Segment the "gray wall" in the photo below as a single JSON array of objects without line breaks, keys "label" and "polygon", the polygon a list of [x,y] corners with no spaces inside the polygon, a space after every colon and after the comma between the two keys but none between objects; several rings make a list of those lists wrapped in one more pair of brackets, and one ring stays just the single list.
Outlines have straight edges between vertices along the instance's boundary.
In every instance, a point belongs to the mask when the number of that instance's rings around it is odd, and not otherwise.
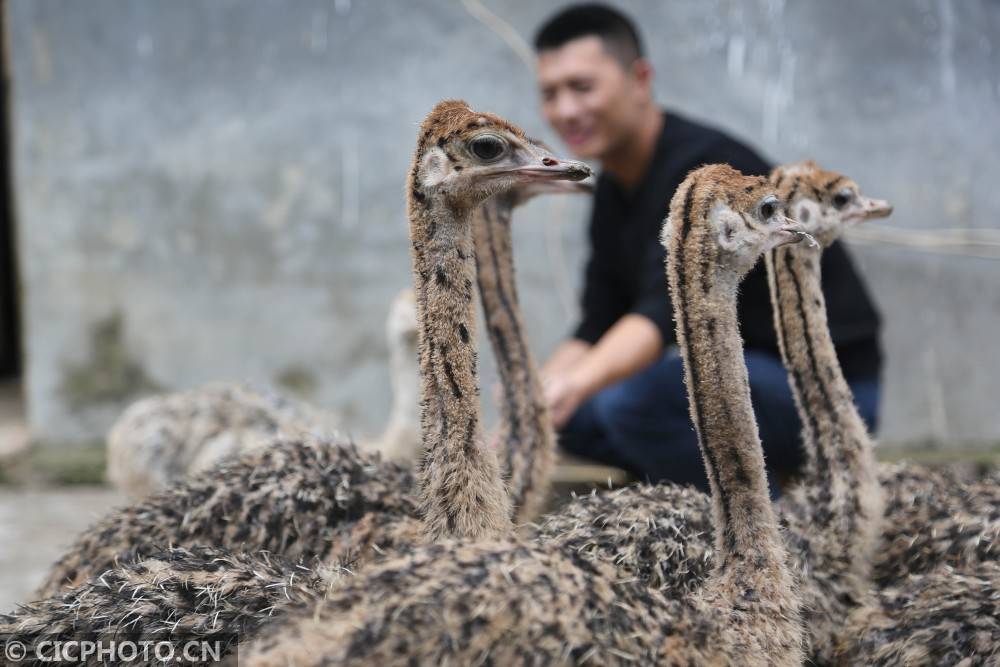
[{"label": "gray wall", "polygon": [[[455,96],[504,115],[551,139],[537,112],[532,73],[505,39],[456,0],[217,1],[9,0],[13,60],[16,181],[28,364],[26,377],[31,426],[41,442],[70,443],[97,437],[131,394],[231,376],[284,383],[337,410],[356,431],[376,431],[389,408],[382,321],[391,296],[410,281],[402,186],[418,122],[438,99]],[[893,199],[899,228],[998,227],[994,213],[1000,206],[1000,3],[989,0],[802,1],[678,0],[621,3],[642,21],[662,103],[723,125],[781,161],[811,157],[854,177],[872,194]],[[923,253],[889,246],[865,246],[855,252],[886,319],[887,381],[882,439],[900,444],[934,440],[965,446],[1000,441],[1000,347],[1000,262]],[[535,349],[544,356],[570,327],[583,252],[585,201],[553,198],[532,203],[515,229],[520,281]],[[486,0],[487,5],[525,38],[559,3]]]}]

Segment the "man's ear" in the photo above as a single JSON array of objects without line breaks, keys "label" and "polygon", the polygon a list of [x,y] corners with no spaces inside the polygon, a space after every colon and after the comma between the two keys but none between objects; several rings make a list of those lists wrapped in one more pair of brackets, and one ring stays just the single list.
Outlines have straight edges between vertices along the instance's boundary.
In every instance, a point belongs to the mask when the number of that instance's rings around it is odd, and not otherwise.
[{"label": "man's ear", "polygon": [[654,68],[651,62],[645,58],[640,57],[633,62],[630,67],[632,74],[640,86],[651,93],[653,80],[655,73]]}]

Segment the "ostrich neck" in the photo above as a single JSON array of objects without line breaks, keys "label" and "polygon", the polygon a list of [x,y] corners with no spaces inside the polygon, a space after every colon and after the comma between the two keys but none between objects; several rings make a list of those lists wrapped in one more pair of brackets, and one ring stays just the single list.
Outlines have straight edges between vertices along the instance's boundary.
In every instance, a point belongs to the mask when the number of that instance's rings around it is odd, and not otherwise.
[{"label": "ostrich neck", "polygon": [[753,590],[752,582],[767,587],[779,598],[787,584],[786,555],[769,497],[762,450],[752,405],[737,316],[737,276],[719,266],[708,253],[718,253],[706,235],[689,234],[691,223],[687,220],[678,245],[668,255],[668,272],[680,351],[683,359],[691,411],[710,483],[717,549],[715,575],[708,589],[736,604],[745,590]]},{"label": "ostrich neck", "polygon": [[488,337],[496,360],[502,391],[500,432],[503,444],[500,453],[514,512],[514,521],[519,524],[528,521],[536,512],[545,498],[555,450],[555,436],[544,401],[536,366],[528,345],[515,282],[510,226],[513,204],[510,194],[501,194],[490,199],[475,211],[473,227],[478,283]]},{"label": "ostrich neck", "polygon": [[[852,392],[841,370],[828,325],[821,280],[821,249],[801,244],[771,250],[766,258],[778,343],[803,426],[803,440],[807,457],[806,489],[810,496],[807,509],[812,524],[836,535],[829,542],[837,551],[830,564],[847,563],[862,569],[869,560],[876,543],[882,500],[872,442],[854,403]],[[845,561],[841,552],[859,549]]]},{"label": "ostrich neck", "polygon": [[426,528],[433,538],[448,536],[478,538],[501,536],[510,530],[509,506],[495,455],[481,445],[480,433],[479,391],[474,326],[473,284],[474,264],[469,216],[449,206],[439,197],[428,197],[424,202],[411,204],[411,237],[417,307],[422,399],[421,426],[424,455],[419,471]]}]

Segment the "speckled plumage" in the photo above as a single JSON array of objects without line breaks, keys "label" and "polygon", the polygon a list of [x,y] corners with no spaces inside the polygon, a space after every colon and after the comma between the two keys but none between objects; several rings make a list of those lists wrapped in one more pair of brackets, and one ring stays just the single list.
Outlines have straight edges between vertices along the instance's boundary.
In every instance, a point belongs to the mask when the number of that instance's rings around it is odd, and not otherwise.
[{"label": "speckled plumage", "polygon": [[1000,665],[1000,567],[994,562],[985,562],[966,572],[943,567],[934,571],[909,576],[894,585],[880,590],[873,604],[855,611],[846,624],[836,664],[881,667],[936,667],[946,665],[960,665],[964,667]]},{"label": "speckled plumage", "polygon": [[[62,639],[116,641],[172,641],[177,646],[194,639],[212,642],[212,647],[227,651],[270,619],[277,608],[317,601],[340,574],[334,569],[307,567],[266,553],[238,554],[220,550],[195,547],[189,550],[177,548],[155,553],[137,562],[123,564],[82,585],[55,596],[20,607],[13,615],[0,615],[0,635],[37,646],[40,641]],[[53,664],[42,660],[17,663],[22,665]],[[120,664],[135,665],[157,663],[129,660]],[[119,664],[95,659],[81,664]]]},{"label": "speckled plumage", "polygon": [[371,511],[413,516],[417,510],[412,473],[401,465],[383,462],[378,455],[358,451],[354,444],[310,439],[280,441],[182,481],[176,482],[165,491],[113,511],[83,532],[52,568],[37,597],[47,597],[66,587],[78,585],[120,563],[147,556],[168,547],[208,546],[234,551],[267,551],[295,561],[326,557],[345,528]]},{"label": "speckled plumage", "polygon": [[[56,627],[77,634],[89,632],[96,624],[110,632],[128,630],[137,597],[142,597],[142,624],[148,637],[151,630],[184,618],[185,627],[209,627],[215,617],[238,622],[226,631],[243,641],[252,639],[263,626],[279,622],[287,612],[300,608],[309,591],[324,589],[324,568],[331,568],[337,579],[358,572],[358,565],[414,552],[421,543],[423,526],[417,517],[401,517],[398,512],[367,512],[361,519],[341,524],[340,529],[331,532],[330,549],[322,565],[310,560],[296,565],[280,557],[250,553],[235,554],[219,549],[177,549],[153,554],[137,562],[122,562],[99,576],[46,599],[22,606],[1,620],[0,630]],[[545,551],[571,555],[572,560],[608,573],[613,567],[616,579],[656,589],[671,598],[699,590],[712,565],[710,505],[704,493],[665,485],[645,485],[579,497],[559,512],[525,528],[525,541],[544,545]],[[270,572],[269,577],[291,579],[299,593],[272,597],[260,579],[233,575],[234,562],[247,571]],[[182,590],[195,578],[213,595],[193,601],[162,592]],[[75,604],[70,618],[65,600],[85,600],[87,604]],[[123,594],[115,582],[130,580],[129,594]],[[155,572],[155,581],[136,577],[136,572]],[[702,526],[705,534],[684,531],[692,526]]]},{"label": "speckled plumage", "polygon": [[525,536],[532,541],[562,551],[571,551],[581,558],[594,563],[606,563],[612,565],[620,577],[633,579],[675,598],[694,592],[702,587],[713,563],[711,507],[708,496],[695,489],[668,484],[640,484],[610,491],[595,492],[575,498],[555,513],[545,516]]},{"label": "speckled plumage", "polygon": [[886,529],[875,572],[878,588],[876,596],[850,616],[842,634],[836,664],[916,667],[1000,665],[1000,565],[997,558],[997,540],[1000,536],[1000,523],[997,519],[997,487],[988,479],[970,482],[946,470],[934,470],[906,463],[880,466],[881,482],[890,490]]},{"label": "speckled plumage", "polygon": [[[359,577],[345,582],[316,608],[292,615],[241,652],[241,665],[452,664],[490,662],[495,664],[798,664],[801,662],[801,630],[793,583],[784,565],[785,555],[768,499],[760,446],[746,385],[735,315],[736,278],[751,267],[750,250],[721,258],[714,251],[708,218],[717,191],[737,188],[734,207],[753,207],[767,185],[722,167],[705,168],[692,174],[676,196],[671,218],[683,231],[675,231],[673,241],[694,254],[673,261],[669,272],[679,321],[693,314],[697,322],[710,311],[716,319],[704,333],[697,324],[678,332],[686,365],[696,365],[698,373],[688,376],[701,443],[712,475],[719,550],[713,570],[700,592],[675,601],[636,579],[623,579],[613,567],[586,557],[586,544],[556,548],[513,541],[466,544],[444,541],[368,568]],[[770,236],[760,227],[755,244],[762,246]],[[715,321],[726,338],[717,340],[710,334]],[[696,188],[698,207],[689,204]],[[708,287],[708,294],[700,294],[699,284]]]},{"label": "speckled plumage", "polygon": [[[667,484],[633,486],[575,497],[556,512],[543,516],[535,523],[523,526],[519,533],[525,543],[535,544],[551,551],[571,552],[590,563],[613,567],[622,579],[632,579],[674,597],[700,590],[711,568],[713,559],[711,509],[709,497],[695,489]],[[342,550],[334,549],[328,557],[334,562],[366,563],[411,553],[421,545],[419,520],[388,513],[372,513],[353,525],[351,532],[341,542]]]},{"label": "speckled plumage", "polygon": [[424,547],[409,555],[377,565],[356,579],[347,579],[319,607],[292,614],[265,628],[259,640],[240,648],[240,665],[397,665],[401,664],[600,665],[670,664],[675,665],[767,665],[799,663],[763,657],[777,646],[789,652],[786,610],[774,606],[761,613],[767,618],[764,641],[739,633],[750,612],[725,613],[697,599],[673,600],[637,582],[620,578],[608,564],[594,563],[571,552],[542,550],[522,542],[454,543],[450,541]]},{"label": "speckled plumage", "polygon": [[972,571],[983,564],[1000,562],[1000,485],[988,478],[971,482],[946,470],[933,469],[913,463],[879,464],[879,478],[886,491],[885,521],[881,544],[876,558],[874,576],[878,585],[887,586],[906,581],[908,575],[928,573],[941,566]]}]

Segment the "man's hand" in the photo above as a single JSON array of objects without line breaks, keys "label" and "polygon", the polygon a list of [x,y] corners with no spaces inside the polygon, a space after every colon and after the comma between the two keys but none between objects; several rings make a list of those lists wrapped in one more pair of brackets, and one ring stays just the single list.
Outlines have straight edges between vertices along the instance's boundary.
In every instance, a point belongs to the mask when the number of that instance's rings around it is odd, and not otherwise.
[{"label": "man's hand", "polygon": [[544,381],[548,378],[566,374],[583,359],[591,348],[590,344],[578,339],[570,339],[561,343],[548,361],[543,366],[539,372]]},{"label": "man's hand", "polygon": [[586,398],[586,394],[581,386],[575,380],[572,373],[563,373],[554,376],[550,375],[543,380],[543,386],[544,396],[554,427],[559,430],[566,424]]},{"label": "man's hand", "polygon": [[560,347],[559,361],[564,362],[571,358],[572,363],[547,363],[542,372],[543,391],[555,429],[561,429],[583,403],[600,390],[646,368],[662,354],[663,345],[659,330],[653,322],[643,315],[629,314],[620,319],[593,347],[579,341],[569,341]]}]

